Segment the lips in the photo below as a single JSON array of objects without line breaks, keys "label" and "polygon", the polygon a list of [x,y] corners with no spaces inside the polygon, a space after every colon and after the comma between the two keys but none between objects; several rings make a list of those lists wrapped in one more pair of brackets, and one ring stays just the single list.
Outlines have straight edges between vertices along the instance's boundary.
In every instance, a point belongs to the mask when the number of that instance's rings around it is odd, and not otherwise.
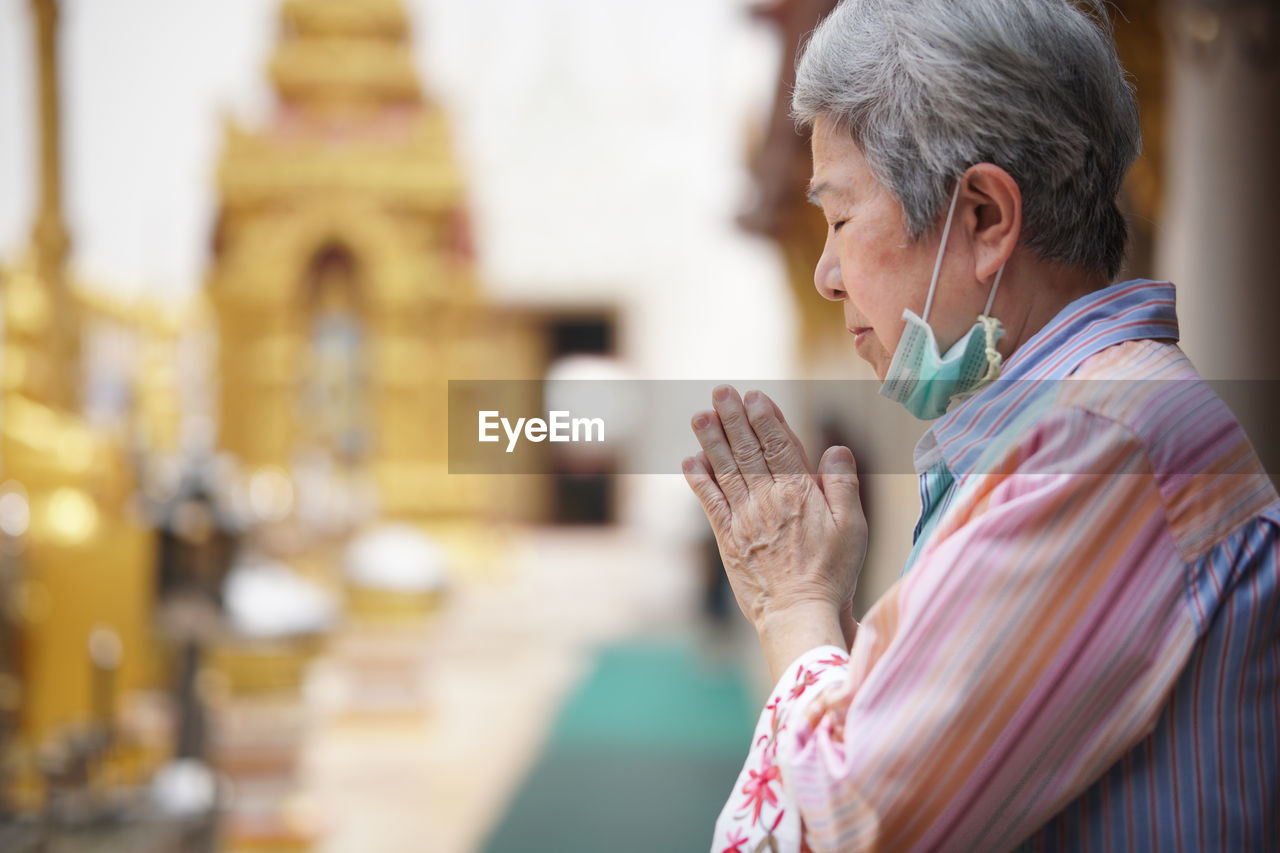
[{"label": "lips", "polygon": [[863,340],[872,331],[872,327],[866,326],[862,326],[860,327],[853,327],[849,328],[850,333],[854,335],[855,339],[855,345]]}]

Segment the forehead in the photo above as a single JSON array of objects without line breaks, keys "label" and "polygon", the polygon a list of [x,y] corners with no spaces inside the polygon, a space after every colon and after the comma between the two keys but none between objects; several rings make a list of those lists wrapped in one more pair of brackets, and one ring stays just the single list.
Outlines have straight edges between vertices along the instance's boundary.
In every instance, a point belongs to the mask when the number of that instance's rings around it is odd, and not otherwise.
[{"label": "forehead", "polygon": [[879,186],[872,173],[861,151],[850,134],[843,126],[820,116],[814,124],[811,142],[813,166],[813,174],[809,187],[809,197],[816,203],[845,196],[851,193],[863,193],[878,190]]}]

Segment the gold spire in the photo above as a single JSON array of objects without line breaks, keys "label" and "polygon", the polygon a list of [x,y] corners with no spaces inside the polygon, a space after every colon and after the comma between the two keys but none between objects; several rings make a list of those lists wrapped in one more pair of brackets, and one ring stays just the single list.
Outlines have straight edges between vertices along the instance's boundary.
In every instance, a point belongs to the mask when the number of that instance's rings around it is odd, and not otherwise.
[{"label": "gold spire", "polygon": [[58,94],[57,24],[58,10],[54,0],[32,0],[37,26],[38,47],[37,56],[40,93],[41,175],[40,205],[34,229],[33,239],[43,272],[53,269],[61,270],[68,250],[68,239],[61,210],[60,130]]},{"label": "gold spire", "polygon": [[281,17],[285,25],[297,33],[310,36],[383,37],[398,40],[406,39],[408,31],[406,16],[399,0],[300,0],[288,0],[283,4]]},{"label": "gold spire", "polygon": [[6,323],[4,391],[20,391],[43,403],[69,409],[77,408],[79,395],[78,340],[78,316],[65,279],[65,263],[70,245],[61,206],[60,107],[58,94],[57,7],[55,0],[30,0],[36,25],[40,123],[40,195],[29,250],[6,279],[3,308]]},{"label": "gold spire", "polygon": [[408,22],[399,0],[289,0],[282,6],[282,35],[271,62],[271,76],[282,99],[290,104],[326,109],[400,103],[411,104],[420,102],[421,94],[408,39]]}]

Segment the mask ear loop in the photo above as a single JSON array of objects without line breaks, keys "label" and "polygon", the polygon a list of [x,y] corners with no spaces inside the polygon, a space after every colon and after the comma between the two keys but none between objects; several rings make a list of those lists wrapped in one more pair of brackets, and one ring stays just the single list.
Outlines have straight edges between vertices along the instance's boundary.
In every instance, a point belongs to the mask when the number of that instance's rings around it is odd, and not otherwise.
[{"label": "mask ear loop", "polygon": [[981,381],[984,385],[998,377],[1002,364],[1002,357],[996,349],[996,345],[1001,327],[1000,321],[990,316],[990,312],[1006,265],[1002,264],[997,273],[982,315],[978,318],[984,327],[985,345],[985,355],[987,362],[987,369]]},{"label": "mask ear loop", "polygon": [[960,183],[958,179],[955,188],[945,223],[941,241],[933,272],[922,319],[927,324],[937,284],[949,234],[957,204]]}]

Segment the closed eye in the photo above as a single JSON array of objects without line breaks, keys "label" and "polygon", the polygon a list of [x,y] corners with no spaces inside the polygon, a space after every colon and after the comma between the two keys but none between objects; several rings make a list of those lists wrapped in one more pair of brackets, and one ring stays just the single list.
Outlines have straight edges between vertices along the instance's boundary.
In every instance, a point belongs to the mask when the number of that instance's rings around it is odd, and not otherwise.
[{"label": "closed eye", "polygon": [[840,220],[831,224],[832,232],[838,232],[844,224],[848,223],[848,220]]}]

